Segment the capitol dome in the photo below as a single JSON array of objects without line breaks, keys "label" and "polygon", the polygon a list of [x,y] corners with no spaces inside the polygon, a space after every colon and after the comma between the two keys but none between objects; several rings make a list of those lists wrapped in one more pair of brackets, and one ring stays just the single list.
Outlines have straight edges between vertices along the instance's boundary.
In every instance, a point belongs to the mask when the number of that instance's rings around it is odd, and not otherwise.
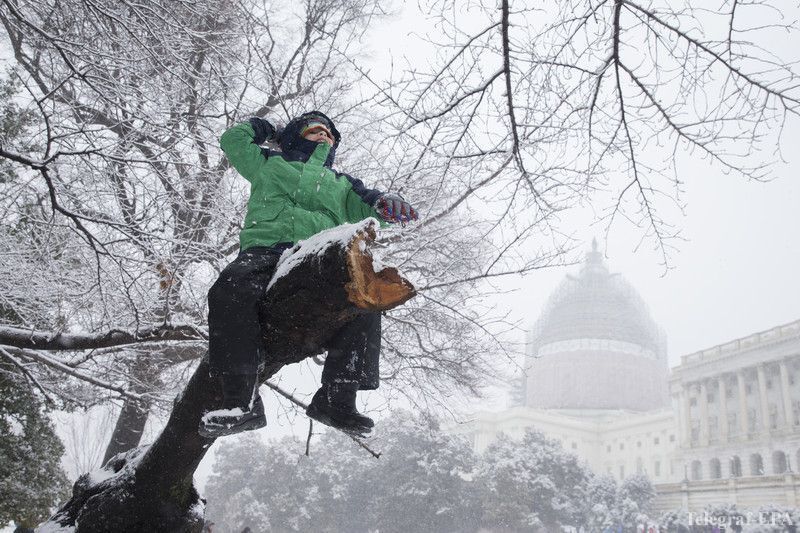
[{"label": "capitol dome", "polygon": [[526,406],[553,409],[619,409],[642,411],[664,407],[668,404],[666,347],[665,336],[650,316],[646,305],[633,287],[621,275],[609,272],[595,241],[578,275],[568,275],[551,296],[529,336],[527,383],[525,388]]}]

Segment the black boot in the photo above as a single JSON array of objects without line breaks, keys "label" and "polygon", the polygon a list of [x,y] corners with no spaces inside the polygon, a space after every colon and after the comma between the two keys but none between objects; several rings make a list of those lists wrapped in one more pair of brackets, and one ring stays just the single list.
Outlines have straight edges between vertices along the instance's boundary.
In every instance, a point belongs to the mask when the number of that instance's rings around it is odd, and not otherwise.
[{"label": "black boot", "polygon": [[358,383],[352,382],[324,384],[314,396],[306,411],[307,416],[321,423],[352,434],[365,435],[369,433],[375,425],[372,419],[358,412],[356,408],[356,394],[358,390]]},{"label": "black boot", "polygon": [[256,376],[244,375],[222,375],[221,380],[223,399],[222,408],[207,413],[202,417],[198,432],[202,436],[208,438],[214,438],[260,428],[266,425],[264,406],[256,387]]}]

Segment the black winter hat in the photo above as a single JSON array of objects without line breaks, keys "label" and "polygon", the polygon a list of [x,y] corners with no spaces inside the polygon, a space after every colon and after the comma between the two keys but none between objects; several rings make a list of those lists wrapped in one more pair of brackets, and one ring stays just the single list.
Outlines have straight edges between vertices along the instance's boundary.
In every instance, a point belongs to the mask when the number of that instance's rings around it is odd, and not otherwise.
[{"label": "black winter hat", "polygon": [[283,129],[279,139],[282,150],[287,151],[292,149],[300,137],[300,133],[305,126],[312,122],[319,122],[325,125],[331,132],[334,138],[334,148],[338,145],[341,138],[340,132],[336,128],[332,120],[323,113],[319,111],[310,111],[292,119]]}]

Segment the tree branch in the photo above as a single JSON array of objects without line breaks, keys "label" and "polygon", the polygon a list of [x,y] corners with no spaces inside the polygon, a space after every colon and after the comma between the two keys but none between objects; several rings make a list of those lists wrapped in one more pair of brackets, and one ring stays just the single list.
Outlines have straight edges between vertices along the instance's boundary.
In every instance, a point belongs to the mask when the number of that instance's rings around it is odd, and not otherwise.
[{"label": "tree branch", "polygon": [[123,329],[114,329],[98,334],[67,334],[56,332],[42,332],[7,326],[0,326],[0,344],[18,348],[54,351],[63,350],[85,350],[111,347],[137,343],[172,341],[185,341],[208,340],[207,333],[191,325],[160,325],[151,328],[135,331],[127,331]]}]

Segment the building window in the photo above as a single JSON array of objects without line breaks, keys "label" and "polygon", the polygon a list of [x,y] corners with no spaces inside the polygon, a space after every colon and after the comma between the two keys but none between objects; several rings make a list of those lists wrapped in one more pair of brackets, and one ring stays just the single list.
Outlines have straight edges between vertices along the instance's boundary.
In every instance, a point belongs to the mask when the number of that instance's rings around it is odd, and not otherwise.
[{"label": "building window", "polygon": [[675,435],[673,434],[671,434],[669,438],[670,443],[671,442],[675,442]]},{"label": "building window", "polygon": [[718,420],[716,416],[709,416],[708,421],[708,429],[711,442],[716,440],[719,432],[718,425]]},{"label": "building window", "polygon": [[698,460],[694,460],[691,464],[691,474],[692,480],[698,481],[702,479],[702,463]]},{"label": "building window", "polygon": [[737,435],[739,432],[737,421],[737,416],[735,412],[731,412],[733,413],[728,413],[727,419],[729,434],[733,435]]},{"label": "building window", "polygon": [[660,461],[656,460],[654,463],[654,476],[656,477],[660,477]]},{"label": "building window", "polygon": [[773,452],[772,461],[772,470],[773,474],[782,474],[788,472],[788,463],[786,455],[783,451],[778,450]]},{"label": "building window", "polygon": [[721,479],[721,464],[718,458],[712,458],[709,464],[709,475],[711,479]]},{"label": "building window", "polygon": [[641,441],[637,441],[637,448],[641,448],[642,444]]},{"label": "building window", "polygon": [[707,402],[710,403],[714,403],[715,399],[715,395],[713,393],[709,393],[707,396]]},{"label": "building window", "polygon": [[754,433],[756,430],[756,414],[755,409],[749,409],[747,414],[748,416],[747,424],[749,433]]},{"label": "building window", "polygon": [[659,437],[655,437],[654,440],[654,445],[659,445],[660,441]]},{"label": "building window", "polygon": [[770,428],[774,430],[778,428],[778,408],[776,404],[769,404],[769,410]]},{"label": "building window", "polygon": [[752,391],[752,386],[751,384],[747,384],[746,383],[745,388],[746,395],[751,395]]},{"label": "building window", "polygon": [[772,381],[771,379],[767,379],[766,382],[766,388],[768,389],[772,389],[773,386]]},{"label": "building window", "polygon": [[572,442],[571,444],[571,448],[574,450],[577,449],[577,444],[576,442]]},{"label": "building window", "polygon": [[693,398],[690,399],[690,406],[693,407],[697,406],[697,399],[693,397]]},{"label": "building window", "polygon": [[759,476],[764,474],[763,463],[762,458],[760,454],[755,453],[750,456],[750,475],[755,476]]},{"label": "building window", "polygon": [[729,463],[730,473],[731,477],[742,477],[742,467],[740,458],[737,456],[732,456]]}]

